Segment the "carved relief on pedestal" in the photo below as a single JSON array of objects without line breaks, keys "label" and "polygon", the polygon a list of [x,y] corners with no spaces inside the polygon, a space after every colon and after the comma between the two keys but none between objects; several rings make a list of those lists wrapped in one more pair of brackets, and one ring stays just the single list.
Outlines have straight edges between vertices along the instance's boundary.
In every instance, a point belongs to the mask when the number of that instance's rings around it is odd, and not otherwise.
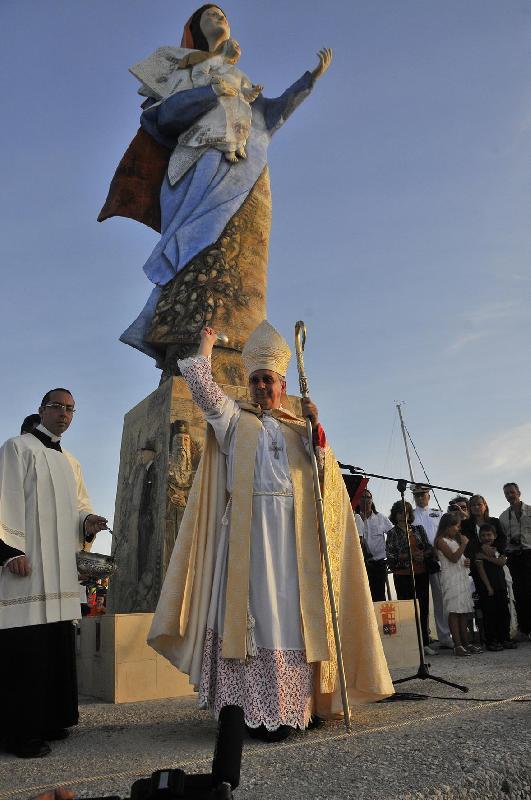
[{"label": "carved relief on pedestal", "polygon": [[142,487],[138,517],[137,548],[137,577],[139,584],[147,581],[151,585],[153,580],[148,577],[144,578],[144,572],[152,573],[150,566],[150,551],[152,547],[155,526],[153,508],[157,487],[157,470],[154,466],[156,453],[152,445],[140,450],[139,459],[144,469],[143,474]]},{"label": "carved relief on pedestal", "polygon": [[188,423],[184,420],[176,420],[171,423],[170,448],[168,471],[168,499],[169,503],[183,509],[186,503],[184,491],[191,486],[192,466],[192,451],[191,438],[188,432]]},{"label": "carved relief on pedestal", "polygon": [[189,493],[202,452],[202,443],[191,438],[188,421],[179,418],[170,424],[170,449],[167,474],[167,494],[166,521],[164,543],[163,572],[165,573],[182,518]]}]

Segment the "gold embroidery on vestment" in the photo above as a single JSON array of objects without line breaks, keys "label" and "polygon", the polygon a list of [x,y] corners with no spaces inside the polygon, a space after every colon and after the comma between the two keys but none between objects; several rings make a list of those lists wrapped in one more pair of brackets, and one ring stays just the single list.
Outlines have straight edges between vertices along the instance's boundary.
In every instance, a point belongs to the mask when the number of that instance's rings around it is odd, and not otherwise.
[{"label": "gold embroidery on vestment", "polygon": [[227,570],[226,605],[223,631],[222,656],[226,658],[235,658],[245,660],[247,653],[247,605],[249,590],[250,556],[250,540],[254,470],[259,434],[262,427],[260,420],[253,414],[241,413],[236,433],[232,501],[230,512],[230,528]]},{"label": "gold embroidery on vestment", "polygon": [[29,596],[22,598],[16,598],[8,600],[4,600],[0,601],[0,606],[9,606],[35,602],[43,602],[49,600],[80,598],[79,591],[75,592],[58,592],[46,594]]},{"label": "gold embroidery on vestment", "polygon": [[289,497],[293,497],[293,492],[283,491],[253,491],[253,496],[272,496]]},{"label": "gold embroidery on vestment", "polygon": [[[330,448],[326,447],[324,455],[324,473],[325,477],[323,491],[324,517],[330,567],[336,608],[338,619],[340,614],[341,580],[341,565],[342,559],[341,546],[345,522],[344,517],[344,511],[345,507],[342,501],[342,494],[344,490],[344,482],[334,455]],[[323,586],[328,644],[330,653],[330,660],[321,663],[321,692],[328,693],[334,690],[337,678],[337,655],[333,631],[332,612],[327,588],[326,577],[324,575]]]},{"label": "gold embroidery on vestment", "polygon": [[11,528],[4,523],[0,520],[0,529],[2,529],[5,533],[22,538],[25,538],[25,533],[16,529]]}]

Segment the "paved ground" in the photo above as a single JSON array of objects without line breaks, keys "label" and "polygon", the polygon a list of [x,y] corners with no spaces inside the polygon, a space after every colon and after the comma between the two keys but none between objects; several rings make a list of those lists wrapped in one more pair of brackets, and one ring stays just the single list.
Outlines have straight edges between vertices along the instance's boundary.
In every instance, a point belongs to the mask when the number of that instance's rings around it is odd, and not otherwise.
[{"label": "paved ground", "polygon": [[[245,742],[241,784],[234,797],[238,800],[352,798],[356,800],[512,800],[531,798],[530,702],[531,698],[531,643],[523,643],[518,650],[459,659],[445,651],[432,659],[431,673],[470,686],[468,696],[435,682],[414,680],[398,689],[430,695],[429,699],[369,705],[354,714],[354,733],[348,736],[340,723],[332,723],[279,744],[268,745],[249,740]],[[45,788],[62,783],[68,785],[82,798],[116,794],[126,798],[132,781],[162,767],[181,767],[190,772],[209,771],[216,726],[205,712],[198,712],[193,698],[179,700],[146,702],[118,706],[87,700],[81,704],[81,721],[68,740],[54,744],[51,756],[38,760],[22,760],[0,753],[0,800],[25,800]],[[393,678],[403,677],[405,671],[395,671]]]}]

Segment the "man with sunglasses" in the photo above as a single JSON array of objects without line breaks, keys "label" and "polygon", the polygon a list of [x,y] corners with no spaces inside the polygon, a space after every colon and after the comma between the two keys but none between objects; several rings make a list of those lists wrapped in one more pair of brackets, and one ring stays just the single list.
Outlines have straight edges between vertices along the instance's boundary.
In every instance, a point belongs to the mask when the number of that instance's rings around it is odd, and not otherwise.
[{"label": "man with sunglasses", "polygon": [[19,757],[42,757],[51,752],[46,740],[67,738],[69,727],[78,721],[73,619],[80,618],[80,596],[75,553],[107,525],[106,519],[92,513],[79,462],[61,446],[61,438],[72,422],[75,409],[73,396],[68,389],[58,388],[45,393],[39,408],[40,422],[33,431],[8,440],[0,449],[0,661],[0,705],[3,723],[0,732],[5,750]]}]

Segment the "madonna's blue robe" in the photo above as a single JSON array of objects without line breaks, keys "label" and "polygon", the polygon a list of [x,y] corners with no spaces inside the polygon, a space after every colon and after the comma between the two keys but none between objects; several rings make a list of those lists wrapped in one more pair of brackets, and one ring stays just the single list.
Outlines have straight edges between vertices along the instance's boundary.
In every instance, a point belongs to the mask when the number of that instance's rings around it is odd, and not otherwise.
[{"label": "madonna's blue robe", "polygon": [[[142,312],[119,339],[153,357],[161,354],[145,341],[163,286],[173,279],[194,257],[217,240],[228,222],[241,207],[267,163],[267,149],[273,135],[311,91],[315,78],[307,72],[278,98],[268,99],[261,96],[252,104],[252,119],[251,132],[246,144],[247,158],[231,165],[219,150],[209,148],[172,188],[166,174],[161,189],[161,238],[142,269],[155,286]],[[198,118],[214,107],[218,99],[211,86],[176,93],[160,103],[144,111],[141,118],[141,127],[163,146],[174,147],[178,136]]]}]

